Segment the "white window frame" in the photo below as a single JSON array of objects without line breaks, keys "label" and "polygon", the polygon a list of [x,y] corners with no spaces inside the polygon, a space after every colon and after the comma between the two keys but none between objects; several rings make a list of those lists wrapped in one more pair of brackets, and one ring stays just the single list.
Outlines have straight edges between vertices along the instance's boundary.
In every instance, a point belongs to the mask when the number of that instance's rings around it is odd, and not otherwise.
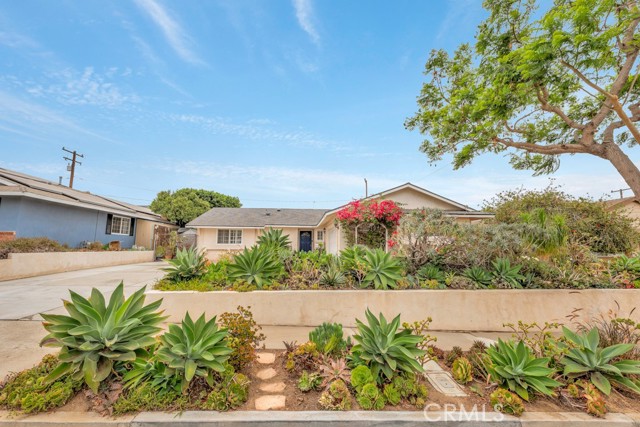
[{"label": "white window frame", "polygon": [[217,229],[217,244],[222,245],[238,245],[242,244],[243,230],[241,229]]},{"label": "white window frame", "polygon": [[116,235],[130,235],[131,227],[131,218],[113,215],[111,223],[111,234]]},{"label": "white window frame", "polygon": [[325,231],[323,230],[316,230],[316,241],[319,242],[324,242],[325,238]]}]

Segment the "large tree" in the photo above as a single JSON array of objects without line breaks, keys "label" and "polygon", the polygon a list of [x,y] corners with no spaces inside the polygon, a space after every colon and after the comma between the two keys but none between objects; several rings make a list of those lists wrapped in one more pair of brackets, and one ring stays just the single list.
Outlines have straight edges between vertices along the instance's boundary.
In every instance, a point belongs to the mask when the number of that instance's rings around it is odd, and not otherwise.
[{"label": "large tree", "polygon": [[514,168],[533,170],[535,174],[550,173],[558,168],[560,154],[589,154],[610,161],[636,195],[640,198],[640,171],[620,147],[640,144],[640,132],[636,124],[640,119],[640,88],[638,62],[640,13],[637,0],[555,0],[549,10],[537,11],[535,0],[485,0],[483,5],[490,15],[479,27],[474,48],[467,44],[462,45],[451,55],[442,50],[432,51],[426,65],[427,80],[418,99],[419,111],[404,123],[409,130],[417,129],[427,137],[420,147],[432,163],[452,152],[454,169],[468,165],[475,156],[486,152],[497,153],[506,151]]},{"label": "large tree", "polygon": [[208,190],[187,188],[183,188],[173,192],[169,190],[159,192],[151,204],[150,209],[182,227],[192,220],[214,207],[231,207],[238,208],[242,206],[238,197],[230,196]]}]

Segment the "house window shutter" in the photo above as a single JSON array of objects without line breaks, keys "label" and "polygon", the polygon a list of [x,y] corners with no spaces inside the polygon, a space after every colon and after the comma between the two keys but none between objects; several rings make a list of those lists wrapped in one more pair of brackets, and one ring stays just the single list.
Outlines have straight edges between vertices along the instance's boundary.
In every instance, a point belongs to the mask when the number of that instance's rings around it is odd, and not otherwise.
[{"label": "house window shutter", "polygon": [[106,225],[106,229],[105,234],[109,235],[110,233],[111,235],[112,222],[113,216],[112,214],[108,214],[107,216]]},{"label": "house window shutter", "polygon": [[136,220],[135,218],[131,218],[130,223],[130,231],[129,235],[131,236],[134,236],[134,232]]}]

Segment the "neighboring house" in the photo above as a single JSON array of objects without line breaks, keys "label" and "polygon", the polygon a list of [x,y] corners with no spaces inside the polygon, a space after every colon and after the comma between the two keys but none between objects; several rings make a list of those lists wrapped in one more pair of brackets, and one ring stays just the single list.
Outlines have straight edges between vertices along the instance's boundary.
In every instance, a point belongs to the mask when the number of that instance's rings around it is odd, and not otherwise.
[{"label": "neighboring house", "polygon": [[[337,253],[346,247],[345,237],[336,222],[336,215],[344,206],[333,209],[283,209],[261,208],[213,208],[186,225],[197,230],[197,243],[199,248],[206,250],[208,259],[215,260],[223,253],[237,250],[254,245],[262,232],[269,228],[282,229],[290,238],[293,249],[305,251],[323,247],[330,253]],[[363,200],[377,199],[382,200],[392,200],[406,210],[425,208],[441,209],[445,214],[462,222],[474,222],[489,218],[493,218],[493,214],[479,211],[409,183],[370,196]]]},{"label": "neighboring house", "polygon": [[635,220],[635,227],[640,229],[640,201],[634,196],[623,198],[604,201],[607,209],[612,210],[619,210],[623,213],[628,217]]},{"label": "neighboring house", "polygon": [[134,245],[152,249],[156,227],[167,227],[173,229],[177,227],[146,207],[134,205],[70,188],[39,178],[0,168],[0,232],[15,232],[15,237],[47,237],[72,247],[79,247],[85,243],[98,241],[104,244],[114,241],[119,241],[122,248],[130,248]]}]

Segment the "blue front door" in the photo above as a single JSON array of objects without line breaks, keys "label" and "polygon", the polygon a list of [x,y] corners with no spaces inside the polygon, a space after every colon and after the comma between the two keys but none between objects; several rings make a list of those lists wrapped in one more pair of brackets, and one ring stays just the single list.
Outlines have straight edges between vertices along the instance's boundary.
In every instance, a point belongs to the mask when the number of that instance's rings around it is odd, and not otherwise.
[{"label": "blue front door", "polygon": [[311,251],[312,247],[312,232],[310,231],[300,231],[299,236],[299,250],[307,252],[307,251]]}]

